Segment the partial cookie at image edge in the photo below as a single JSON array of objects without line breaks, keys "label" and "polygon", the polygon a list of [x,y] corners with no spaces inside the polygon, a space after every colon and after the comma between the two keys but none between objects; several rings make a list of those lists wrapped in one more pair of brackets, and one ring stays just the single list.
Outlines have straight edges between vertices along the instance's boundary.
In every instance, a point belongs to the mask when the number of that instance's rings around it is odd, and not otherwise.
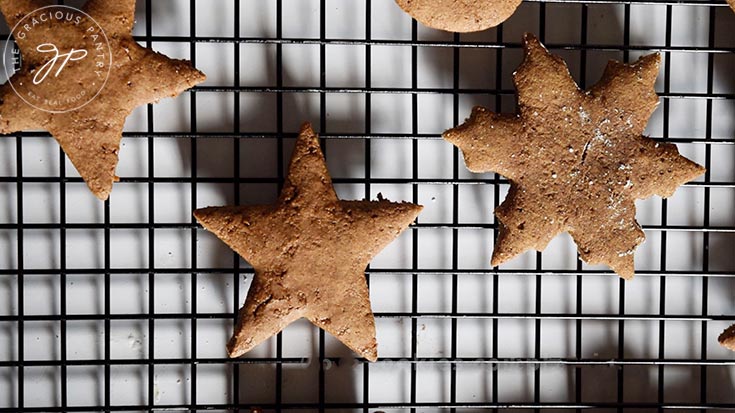
[{"label": "partial cookie at image edge", "polygon": [[[173,97],[205,81],[206,76],[185,60],[173,59],[136,43],[132,33],[135,16],[136,0],[99,1],[89,0],[78,10],[98,22],[108,42],[111,66],[104,85],[96,96],[80,108],[63,112],[49,111],[32,106],[20,96],[28,95],[34,76],[34,67],[40,67],[47,59],[34,45],[54,39],[56,48],[66,50],[75,48],[80,39],[86,39],[88,30],[74,25],[53,25],[34,29],[33,34],[16,39],[25,63],[12,77],[20,87],[16,89],[8,82],[0,86],[0,135],[30,130],[48,131],[57,141],[94,196],[103,201],[109,198],[114,183],[119,181],[116,172],[125,122],[135,108],[144,104],[155,103],[164,98]],[[69,85],[98,82],[97,73],[80,65],[67,65],[48,80],[69,73],[68,78],[60,77],[58,82],[43,85],[55,99],[68,98]],[[26,16],[41,9],[45,2],[0,0],[0,8],[9,26],[14,27]]]},{"label": "partial cookie at image edge", "polygon": [[718,340],[719,344],[723,347],[727,349],[735,352],[735,324],[726,329],[719,335]]},{"label": "partial cookie at image edge", "polygon": [[468,33],[482,31],[501,24],[510,17],[521,3],[522,0],[400,0],[394,0],[403,10],[425,26],[450,32]]}]

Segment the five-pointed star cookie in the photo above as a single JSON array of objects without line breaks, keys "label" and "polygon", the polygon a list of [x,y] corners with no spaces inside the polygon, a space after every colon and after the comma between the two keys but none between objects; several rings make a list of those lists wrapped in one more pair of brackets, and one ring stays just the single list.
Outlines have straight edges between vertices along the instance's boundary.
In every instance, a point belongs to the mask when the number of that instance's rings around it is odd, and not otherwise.
[{"label": "five-pointed star cookie", "polygon": [[728,3],[733,11],[735,11],[735,0],[727,0]]},{"label": "five-pointed star cookie", "polygon": [[394,203],[381,199],[377,201],[344,201],[337,198],[316,135],[307,123],[302,128],[294,149],[286,182],[277,203],[270,205],[213,207],[196,210],[194,214],[198,221],[238,253],[254,267],[255,275],[244,305],[241,309],[235,332],[228,345],[230,357],[240,356],[298,319],[305,318],[334,336],[358,354],[373,362],[377,357],[374,317],[370,305],[368,288],[364,274],[365,268],[375,255],[393,240],[415,220],[423,207],[408,203]]},{"label": "five-pointed star cookie", "polygon": [[656,142],[642,135],[650,116],[659,102],[654,87],[660,59],[657,54],[645,56],[632,65],[611,61],[599,82],[586,92],[578,88],[562,59],[549,53],[535,37],[527,34],[524,39],[525,59],[514,76],[518,99],[518,114],[496,114],[477,106],[464,124],[445,132],[444,138],[462,150],[467,167],[474,172],[494,171],[508,178],[511,184],[507,199],[494,211],[501,225],[491,264],[498,265],[530,249],[543,250],[551,239],[565,231],[572,235],[582,259],[589,263],[605,263],[625,279],[634,276],[634,250],[644,239],[644,234],[635,219],[635,200],[657,195],[668,197],[681,185],[704,173],[704,168],[680,156],[675,145]]},{"label": "five-pointed star cookie", "polygon": [[[90,25],[48,24],[48,15],[41,20],[42,12],[28,31],[22,28],[32,21],[23,18],[50,3],[37,0],[0,0],[0,8],[11,28],[22,20],[16,40],[21,51],[23,60],[22,68],[11,78],[17,94],[8,82],[0,87],[0,133],[4,134],[26,130],[46,130],[54,136],[93,193],[102,200],[107,199],[117,178],[115,174],[123,128],[126,119],[135,107],[173,96],[204,81],[205,76],[186,61],[172,59],[138,45],[132,36],[136,0],[89,0],[82,10],[100,25],[106,36],[96,41],[103,46],[88,51],[84,59],[67,61],[62,71],[56,72],[62,61],[57,62],[53,69],[42,81],[43,92],[49,96],[67,97],[78,92],[79,85],[101,88],[98,95],[83,107],[61,113],[45,110],[26,102],[30,93],[37,88],[38,73],[54,56],[37,48],[42,44],[52,44],[62,53],[83,48],[85,43],[90,41]],[[111,61],[100,73],[94,73],[95,58],[103,66]]]}]

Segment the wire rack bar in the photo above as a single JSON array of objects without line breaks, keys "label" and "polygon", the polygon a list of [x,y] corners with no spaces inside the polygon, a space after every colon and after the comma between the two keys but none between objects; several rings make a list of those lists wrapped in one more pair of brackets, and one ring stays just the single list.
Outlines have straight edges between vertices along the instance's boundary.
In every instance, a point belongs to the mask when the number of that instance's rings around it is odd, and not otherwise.
[{"label": "wire rack bar", "polygon": [[[455,404],[419,402],[415,403],[370,403],[366,406],[370,409],[461,409],[537,409],[541,410],[556,409],[568,410],[575,409],[652,409],[685,410],[690,409],[713,410],[735,410],[735,404],[720,403],[694,404],[628,402],[624,403],[514,403],[477,403],[461,402]],[[181,404],[153,404],[145,406],[134,405],[120,406],[111,406],[108,411],[138,411],[142,408],[152,411],[189,411],[193,409],[197,411],[224,410],[229,411],[248,410],[253,407],[248,404],[211,404],[203,405]],[[327,411],[345,409],[361,409],[366,405],[357,403],[330,403],[324,406],[317,403],[264,403],[258,405],[258,409],[271,410],[285,409],[296,410],[314,410],[323,409]],[[95,406],[70,406],[65,409],[59,408],[27,408],[23,411],[34,413],[55,412],[95,412],[100,410]],[[15,413],[16,409],[0,408],[0,412]]]}]

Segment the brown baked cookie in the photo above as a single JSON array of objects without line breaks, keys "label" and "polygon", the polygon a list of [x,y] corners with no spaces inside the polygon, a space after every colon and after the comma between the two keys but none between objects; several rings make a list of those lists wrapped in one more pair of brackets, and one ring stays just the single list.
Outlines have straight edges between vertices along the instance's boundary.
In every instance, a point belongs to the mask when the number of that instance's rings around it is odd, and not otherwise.
[{"label": "brown baked cookie", "polygon": [[735,0],[727,0],[728,3],[733,11],[735,11]]},{"label": "brown baked cookie", "polygon": [[54,136],[91,190],[101,200],[107,199],[117,178],[115,174],[123,128],[126,118],[135,107],[171,97],[205,80],[205,76],[187,61],[171,59],[150,49],[139,46],[132,36],[135,13],[135,0],[89,0],[81,11],[61,6],[42,7],[49,6],[49,2],[34,0],[0,0],[0,7],[22,52],[22,65],[9,81],[0,87],[0,133],[5,134],[27,130],[46,130]]},{"label": "brown baked cookie", "polygon": [[297,319],[304,318],[333,335],[354,351],[370,361],[378,359],[375,327],[364,270],[374,256],[394,239],[414,221],[423,207],[408,203],[394,203],[381,199],[377,201],[344,201],[337,199],[317,137],[308,123],[303,125],[293,153],[286,182],[277,203],[270,205],[234,206],[204,208],[194,211],[196,219],[250,263],[255,268],[255,276],[240,314],[234,335],[227,346],[230,357],[238,357],[283,329]]},{"label": "brown baked cookie", "polygon": [[735,325],[732,325],[722,332],[718,338],[720,345],[732,351],[735,351]]},{"label": "brown baked cookie", "polygon": [[498,25],[508,19],[520,4],[522,0],[396,0],[397,4],[406,12],[422,24],[432,28],[453,32],[472,32],[481,31]]},{"label": "brown baked cookie", "polygon": [[497,114],[481,107],[474,108],[470,117],[464,124],[445,132],[444,138],[462,150],[467,167],[474,172],[494,171],[508,178],[512,184],[507,197],[495,212],[501,226],[492,257],[492,265],[499,265],[530,249],[543,250],[551,239],[563,232],[569,232],[576,242],[580,256],[588,263],[605,263],[626,280],[634,276],[634,250],[646,237],[635,219],[635,200],[657,195],[668,198],[681,185],[704,173],[704,168],[680,156],[675,145],[657,142],[642,135],[650,116],[659,103],[654,88],[660,60],[659,54],[644,56],[631,66],[611,60],[599,82],[586,92],[578,88],[562,59],[549,53],[534,36],[527,34],[524,38],[525,58],[514,76],[518,100],[518,114]]}]

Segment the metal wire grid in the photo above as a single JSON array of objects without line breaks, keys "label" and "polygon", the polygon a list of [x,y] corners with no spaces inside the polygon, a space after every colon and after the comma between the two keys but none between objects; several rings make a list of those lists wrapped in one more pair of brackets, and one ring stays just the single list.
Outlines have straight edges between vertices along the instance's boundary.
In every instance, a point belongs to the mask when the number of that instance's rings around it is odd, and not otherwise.
[{"label": "metal wire grid", "polygon": [[[452,95],[454,124],[459,123],[466,114],[459,112],[461,94],[489,94],[501,109],[501,99],[515,92],[502,88],[503,51],[521,47],[515,40],[504,38],[502,24],[497,30],[497,42],[466,41],[457,33],[451,42],[419,40],[417,22],[412,23],[410,40],[374,40],[371,35],[372,3],[376,0],[366,0],[365,33],[362,39],[331,39],[326,36],[325,0],[320,1],[319,39],[283,37],[283,0],[276,0],[276,38],[240,37],[241,1],[234,0],[234,37],[197,37],[195,0],[189,0],[190,32],[188,37],[152,35],[152,0],[146,1],[145,36],[138,39],[150,48],[156,42],[176,42],[190,45],[190,58],[196,66],[197,46],[203,43],[231,44],[234,51],[235,80],[241,76],[240,44],[274,44],[276,52],[276,86],[256,87],[230,86],[198,86],[191,92],[190,113],[197,112],[197,97],[204,93],[233,93],[235,114],[241,111],[240,93],[275,93],[277,107],[275,132],[243,133],[240,117],[236,115],[231,133],[197,132],[197,116],[191,116],[191,133],[169,133],[155,130],[153,106],[147,106],[147,133],[126,133],[125,137],[145,140],[148,151],[148,176],[122,178],[123,183],[148,184],[148,223],[111,223],[109,201],[104,204],[104,222],[99,224],[67,224],[67,184],[82,180],[65,176],[65,155],[59,150],[59,171],[57,177],[29,177],[23,175],[23,137],[48,135],[30,132],[15,134],[16,176],[0,176],[0,183],[16,184],[17,222],[0,225],[0,229],[17,233],[17,269],[1,269],[0,276],[17,276],[17,315],[0,315],[0,323],[16,325],[17,359],[0,362],[0,369],[15,371],[15,406],[0,408],[0,412],[34,411],[246,410],[256,405],[240,395],[240,380],[259,380],[240,375],[241,364],[266,364],[275,366],[274,402],[256,406],[279,411],[286,409],[332,410],[425,409],[510,408],[520,409],[649,408],[735,409],[735,403],[708,402],[707,368],[735,366],[734,359],[710,359],[707,354],[710,321],[735,321],[735,315],[716,316],[708,313],[708,288],[710,277],[735,277],[732,271],[710,271],[710,233],[734,234],[735,226],[710,226],[710,188],[735,188],[735,182],[713,182],[708,171],[703,181],[686,184],[704,188],[703,225],[691,226],[667,224],[667,201],[661,202],[661,223],[644,227],[647,231],[661,231],[661,270],[638,271],[638,277],[660,277],[658,315],[625,314],[625,282],[619,281],[619,313],[615,315],[582,312],[582,277],[601,272],[585,269],[579,259],[575,270],[545,270],[540,252],[533,270],[469,270],[458,268],[459,229],[469,228],[491,230],[497,236],[496,224],[459,223],[459,184],[492,185],[496,207],[506,181],[497,175],[489,179],[460,177],[461,155],[454,149],[452,179],[424,179],[419,176],[417,159],[420,140],[439,139],[439,135],[419,133],[419,94]],[[284,95],[288,93],[317,93],[321,104],[318,128],[326,139],[364,139],[364,179],[334,179],[335,183],[363,185],[366,198],[375,184],[411,185],[413,202],[419,202],[419,184],[452,184],[452,222],[437,224],[416,223],[411,229],[412,260],[409,268],[366,270],[367,278],[387,273],[411,277],[411,312],[377,313],[376,317],[410,319],[411,357],[381,359],[378,363],[408,363],[410,367],[410,394],[407,402],[387,403],[370,398],[370,364],[361,361],[355,368],[362,371],[362,399],[347,404],[327,401],[326,365],[341,361],[325,355],[325,332],[319,332],[318,403],[284,403],[283,366],[289,364],[305,364],[308,360],[284,357],[282,336],[277,337],[275,358],[235,359],[197,357],[197,321],[204,319],[235,319],[236,313],[205,313],[197,311],[197,275],[231,272],[233,285],[238,286],[242,275],[253,273],[233,254],[231,268],[201,268],[197,262],[197,240],[201,230],[193,220],[182,225],[154,221],[154,187],[161,183],[190,184],[191,205],[197,205],[197,184],[210,183],[234,185],[235,203],[239,204],[241,183],[282,184],[284,177],[284,141],[294,137],[284,131]],[[623,45],[588,44],[588,3],[581,5],[580,44],[547,44],[548,48],[580,51],[580,77],[584,83],[588,50],[621,51],[627,62],[631,52],[657,50],[664,54],[662,108],[664,118],[662,140],[669,136],[669,106],[672,99],[706,99],[707,134],[676,141],[705,145],[705,166],[711,171],[712,150],[718,145],[735,145],[735,139],[712,137],[713,100],[735,100],[735,93],[713,93],[713,71],[715,55],[735,53],[734,47],[715,47],[716,11],[726,5],[720,2],[624,1]],[[541,369],[533,369],[533,402],[507,403],[498,398],[498,365],[562,365],[574,369],[574,399],[559,403],[541,402]],[[380,88],[371,86],[371,48],[376,45],[411,47],[411,88]],[[325,53],[328,45],[349,45],[365,49],[365,87],[327,87]],[[407,94],[411,96],[412,133],[374,133],[370,123],[371,100],[374,94]],[[410,139],[412,154],[411,178],[371,178],[371,141],[378,139]],[[346,135],[327,132],[326,95],[339,93],[365,94],[364,133]],[[284,86],[283,45],[318,45],[319,49],[320,83],[312,88]],[[704,53],[708,56],[707,93],[672,93],[670,89],[671,52]],[[708,9],[710,34],[707,48],[672,46],[672,11],[684,4]],[[655,47],[630,45],[631,6],[640,3],[666,5],[666,43]],[[67,314],[67,276],[90,273],[104,278],[104,313],[89,315]],[[111,279],[117,274],[148,275],[148,313],[139,314],[113,314],[110,309]],[[148,358],[134,360],[115,360],[109,351],[112,320],[140,320],[148,324]],[[191,177],[174,178],[154,176],[154,140],[173,137],[191,138]],[[104,267],[81,270],[67,268],[67,230],[94,229],[104,232]],[[147,230],[148,240],[148,268],[112,269],[110,232],[117,229]],[[700,271],[666,271],[667,231],[691,231],[703,234],[703,265]],[[461,48],[496,49],[495,87],[490,89],[460,89]],[[59,186],[59,224],[24,223],[24,183],[49,183]],[[111,367],[120,365],[147,366],[146,404],[117,406],[111,402]],[[58,275],[60,279],[60,315],[24,315],[24,283],[36,275]],[[68,360],[67,323],[82,320],[104,322],[104,356],[98,359]],[[453,88],[420,88],[418,80],[418,50],[423,47],[452,48]],[[666,275],[702,277],[701,316],[667,314],[666,310]],[[268,138],[277,141],[277,176],[273,178],[240,177],[240,147],[248,145],[249,138]],[[59,230],[60,269],[25,269],[24,231],[35,229]],[[582,357],[582,322],[586,320],[616,320],[618,325],[617,357],[608,361]],[[155,277],[168,274],[191,275],[191,312],[161,314],[155,312]],[[155,268],[154,242],[157,229],[174,229],[190,232],[191,268]],[[190,320],[192,357],[162,359],[155,356],[154,341],[157,320]],[[526,319],[534,322],[533,358],[501,358],[498,353],[498,322],[502,319]],[[57,406],[25,407],[24,369],[41,366],[59,368],[59,402]],[[235,176],[228,178],[197,177],[197,146],[221,138],[233,140]],[[24,354],[25,324],[36,320],[60,323],[60,360],[30,360]],[[69,405],[68,369],[75,366],[97,366],[103,368],[103,404],[87,406]],[[451,229],[452,270],[418,268],[418,235],[426,228]],[[156,404],[154,384],[157,365],[190,366],[189,404]],[[503,274],[533,277],[535,285],[534,312],[504,313],[498,308],[499,276]],[[458,321],[467,318],[492,319],[492,353],[489,357],[469,358],[458,357]],[[701,328],[701,353],[698,359],[669,359],[664,351],[666,321],[687,321]],[[229,404],[201,404],[197,399],[197,367],[210,364],[232,366]],[[554,359],[542,357],[541,322],[550,319],[575,321],[575,358]],[[492,312],[465,314],[459,311],[458,279],[467,274],[478,274],[493,278]],[[451,338],[448,358],[419,358],[417,340],[420,319],[441,317],[451,321]],[[664,398],[664,369],[669,366],[693,366],[699,368],[699,401],[695,403],[669,403]],[[547,273],[575,277],[575,311],[564,313],[541,312],[542,278]],[[629,359],[624,354],[626,320],[658,321],[658,355],[654,358]],[[468,364],[483,365],[492,378],[490,400],[468,403],[457,399],[457,367]],[[627,366],[656,366],[658,373],[656,402],[630,402],[624,400],[624,371]],[[584,368],[601,365],[616,367],[617,400],[610,402],[583,402]],[[416,371],[422,364],[449,364],[449,399],[441,402],[420,402]],[[419,279],[424,275],[451,276],[451,312],[419,311]],[[534,2],[540,14],[539,27],[528,27],[545,41],[547,2]],[[232,306],[237,309],[243,299],[235,287]],[[584,3],[564,0],[557,3]]]}]

